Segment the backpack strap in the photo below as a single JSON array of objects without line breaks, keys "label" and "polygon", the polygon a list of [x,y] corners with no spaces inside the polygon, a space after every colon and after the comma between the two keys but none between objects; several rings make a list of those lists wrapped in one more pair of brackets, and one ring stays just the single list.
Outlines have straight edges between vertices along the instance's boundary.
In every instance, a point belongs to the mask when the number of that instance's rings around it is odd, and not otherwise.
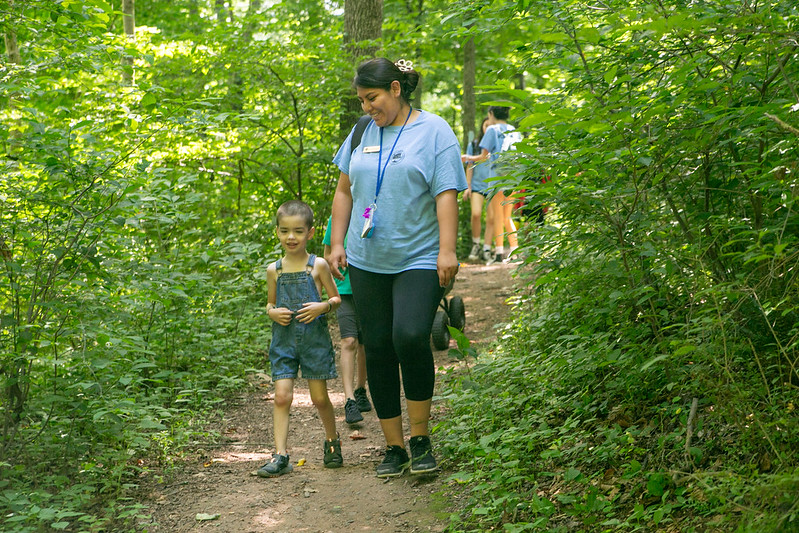
[{"label": "backpack strap", "polygon": [[372,119],[370,115],[363,115],[357,121],[352,135],[351,144],[351,155],[358,146],[359,146],[361,142],[362,136],[368,124]]}]

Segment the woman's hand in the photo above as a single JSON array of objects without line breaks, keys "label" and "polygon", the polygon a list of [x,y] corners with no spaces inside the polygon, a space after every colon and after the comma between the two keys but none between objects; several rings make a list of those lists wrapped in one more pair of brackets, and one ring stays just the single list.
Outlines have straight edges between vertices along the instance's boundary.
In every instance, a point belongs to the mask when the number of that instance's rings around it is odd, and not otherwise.
[{"label": "woman's hand", "polygon": [[344,281],[345,277],[341,270],[348,268],[347,258],[344,243],[348,228],[353,202],[351,194],[349,176],[341,171],[332,205],[331,240],[331,246],[329,254],[325,257],[334,278]]},{"label": "woman's hand", "polygon": [[453,252],[445,252],[443,251],[439,253],[437,260],[437,270],[439,278],[440,287],[446,287],[453,281],[459,270],[459,263],[456,254]]},{"label": "woman's hand", "polygon": [[345,277],[342,271],[348,267],[346,252],[342,245],[332,245],[329,254],[325,258],[330,267],[331,273],[334,277],[340,280],[344,280]]}]

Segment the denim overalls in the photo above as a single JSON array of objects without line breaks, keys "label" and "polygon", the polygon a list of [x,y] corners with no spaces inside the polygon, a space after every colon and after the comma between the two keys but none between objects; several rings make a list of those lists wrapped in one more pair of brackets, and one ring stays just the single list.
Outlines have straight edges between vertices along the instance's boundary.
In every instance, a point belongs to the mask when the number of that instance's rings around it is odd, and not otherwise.
[{"label": "denim overalls", "polygon": [[[323,314],[308,324],[303,324],[294,317],[288,326],[282,326],[274,321],[272,325],[272,336],[269,353],[273,380],[298,377],[298,369],[302,367],[302,378],[307,379],[332,379],[337,377],[334,351],[328,329],[327,316]],[[299,310],[304,303],[321,301],[312,273],[313,266],[317,257],[311,253],[305,271],[282,273],[282,258],[276,262],[277,277],[276,290],[276,308],[285,307],[295,312]]]}]

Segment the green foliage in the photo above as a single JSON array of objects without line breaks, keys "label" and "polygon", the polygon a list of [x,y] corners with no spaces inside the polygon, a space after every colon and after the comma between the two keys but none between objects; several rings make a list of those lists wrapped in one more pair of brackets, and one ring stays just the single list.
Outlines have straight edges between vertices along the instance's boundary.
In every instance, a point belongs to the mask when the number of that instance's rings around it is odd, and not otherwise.
[{"label": "green foliage", "polygon": [[446,430],[449,450],[463,469],[452,480],[467,483],[473,502],[453,520],[453,529],[562,530],[703,530],[708,526],[726,530],[791,530],[796,524],[797,441],[797,286],[792,273],[797,269],[796,160],[796,48],[783,37],[795,29],[796,8],[782,1],[759,7],[718,4],[610,4],[602,8],[566,1],[506,3],[508,10],[537,12],[510,61],[522,63],[540,83],[531,90],[517,90],[502,82],[483,88],[495,103],[513,106],[512,116],[527,136],[513,160],[517,170],[503,181],[512,190],[525,190],[529,201],[553,206],[543,227],[523,226],[521,241],[528,258],[518,277],[522,285],[518,314],[489,361],[482,355],[465,382],[454,381],[450,397],[454,417]]},{"label": "green foliage", "polygon": [[[247,374],[264,367],[270,321],[262,311],[266,299],[265,266],[277,256],[272,219],[275,207],[286,198],[301,197],[316,207],[323,224],[336,174],[329,163],[338,141],[337,102],[347,83],[330,75],[347,70],[333,54],[340,37],[328,20],[317,17],[314,34],[286,23],[276,10],[248,15],[194,35],[174,34],[176,20],[163,20],[140,6],[136,43],[122,40],[118,16],[105,1],[16,2],[17,16],[3,19],[4,29],[17,31],[23,63],[2,65],[2,210],[0,214],[0,378],[2,425],[0,440],[0,528],[35,532],[44,529],[97,530],[130,526],[147,511],[129,497],[138,475],[152,464],[170,466],[187,443],[213,438],[202,430],[203,421],[228,394],[247,385]],[[122,56],[134,56],[134,85],[123,85]],[[196,23],[209,24],[186,3],[180,13]],[[169,40],[156,30],[162,25],[170,35]]]}]

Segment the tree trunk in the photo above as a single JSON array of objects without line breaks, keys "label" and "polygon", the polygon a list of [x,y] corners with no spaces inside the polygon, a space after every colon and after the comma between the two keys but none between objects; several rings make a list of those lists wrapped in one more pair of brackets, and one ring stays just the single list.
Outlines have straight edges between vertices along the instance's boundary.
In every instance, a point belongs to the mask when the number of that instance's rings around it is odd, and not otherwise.
[{"label": "tree trunk", "polygon": [[[9,64],[21,65],[21,55],[19,49],[15,27],[8,25],[4,36],[6,51]],[[10,157],[11,164],[16,167],[17,163],[16,158],[20,149],[19,144],[19,139],[20,131],[17,126],[10,126],[8,134],[8,141],[6,149],[7,153]],[[17,107],[17,102],[18,92],[12,92],[8,94],[8,100],[7,104],[10,110]],[[8,0],[8,7],[9,19],[14,21],[14,0]]]},{"label": "tree trunk", "polygon": [[[375,42],[364,43],[364,41],[376,41],[382,37],[383,8],[383,0],[345,0],[344,23],[344,35],[343,39],[345,50],[351,59],[353,67],[357,66],[363,60],[374,56],[379,47]],[[344,112],[341,116],[340,123],[340,130],[342,139],[349,133],[358,116],[362,114],[360,104],[355,96],[351,94],[344,98]]]},{"label": "tree trunk", "polygon": [[[135,45],[135,0],[122,0],[123,25],[125,36],[131,45]],[[125,54],[123,58],[123,83],[126,85],[132,85],[134,81],[133,60],[132,56]]]},{"label": "tree trunk", "polygon": [[[252,36],[257,28],[257,24],[253,20],[260,10],[262,4],[262,0],[250,0],[247,12],[244,18],[240,44],[245,47],[249,47],[252,42]],[[242,112],[244,99],[243,92],[243,80],[241,74],[241,68],[233,68],[230,77],[229,101],[232,109],[238,112]]]},{"label": "tree trunk", "polygon": [[[5,37],[5,44],[8,62],[12,64],[21,64],[21,58],[18,45],[16,32],[13,27],[8,27],[4,37]],[[9,13],[13,13],[14,4],[14,0],[8,0],[8,8]],[[12,16],[10,20],[14,20]]]},{"label": "tree trunk", "polygon": [[[416,11],[414,15],[414,19],[416,24],[415,31],[418,32],[423,32],[426,26],[426,22],[424,8],[424,0],[417,0]],[[423,100],[424,80],[421,76],[413,96],[415,108],[416,107],[420,109],[423,108]],[[406,57],[406,59],[414,62],[416,68],[420,67],[419,63],[422,57],[421,45],[418,43],[414,55],[416,57]],[[410,7],[410,3],[408,3],[409,9]]]},{"label": "tree trunk", "polygon": [[225,0],[215,0],[214,8],[218,22],[228,22],[229,11],[225,4]]},{"label": "tree trunk", "polygon": [[470,140],[470,133],[475,132],[476,120],[476,99],[475,95],[476,71],[476,48],[474,37],[470,37],[464,47],[463,70],[463,100],[462,104],[463,110],[462,122],[463,134],[463,146],[466,147]]},{"label": "tree trunk", "polygon": [[[27,398],[26,390],[19,385],[24,381],[28,367],[24,358],[15,357],[11,354],[4,354],[0,362],[0,380],[3,384],[2,389],[4,398],[2,411],[3,421],[2,440],[5,440],[11,428],[17,423]],[[8,25],[4,36],[5,46],[9,64],[21,64],[21,58],[15,28]],[[20,150],[19,143],[19,130],[15,127],[9,128],[6,159],[10,166],[16,168],[18,164],[16,158]],[[0,235],[0,259],[13,288],[16,282],[14,272],[9,263],[13,260],[12,250],[2,235]],[[8,98],[8,107],[12,109],[16,107],[16,99],[17,93],[11,93]],[[14,20],[13,16],[14,0],[9,0],[8,9],[10,19]],[[0,455],[5,456],[4,450],[0,449]]]}]

